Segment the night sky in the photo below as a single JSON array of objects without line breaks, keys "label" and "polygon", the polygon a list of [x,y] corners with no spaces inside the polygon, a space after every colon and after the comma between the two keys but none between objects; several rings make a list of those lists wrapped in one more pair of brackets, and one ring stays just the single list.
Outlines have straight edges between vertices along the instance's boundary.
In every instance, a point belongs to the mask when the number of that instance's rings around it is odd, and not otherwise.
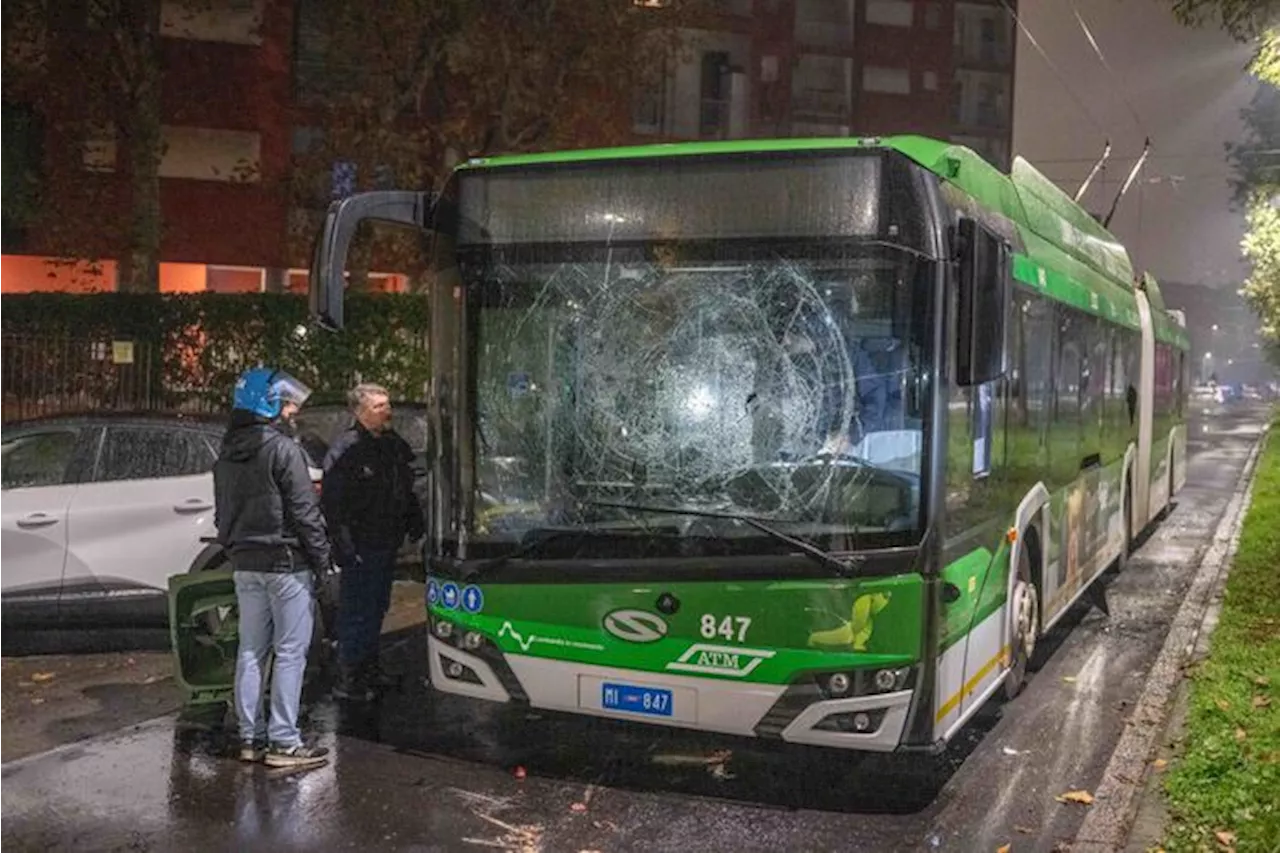
[{"label": "night sky", "polygon": [[[1246,273],[1238,247],[1245,225],[1241,214],[1229,209],[1230,193],[1223,144],[1241,136],[1240,108],[1246,106],[1257,84],[1243,71],[1251,51],[1215,29],[1193,30],[1179,26],[1162,0],[1021,0],[1020,18],[1065,78],[1066,86],[1022,32],[1019,36],[1015,93],[1014,149],[1074,195],[1110,135],[1112,154],[1105,175],[1099,174],[1083,202],[1090,210],[1105,213],[1149,134],[1154,148],[1141,176],[1123,200],[1111,226],[1130,251],[1136,267],[1150,270],[1161,280],[1236,289]],[[1072,10],[1077,9],[1095,37],[1115,77],[1099,62]]]}]

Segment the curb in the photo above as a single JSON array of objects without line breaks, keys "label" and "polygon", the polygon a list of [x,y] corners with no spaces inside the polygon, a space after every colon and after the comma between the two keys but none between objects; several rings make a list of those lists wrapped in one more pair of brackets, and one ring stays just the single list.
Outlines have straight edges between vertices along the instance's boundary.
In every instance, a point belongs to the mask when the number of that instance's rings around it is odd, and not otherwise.
[{"label": "curb", "polygon": [[1269,431],[1265,426],[1246,460],[1234,492],[1214,532],[1212,542],[1203,557],[1156,660],[1095,793],[1095,801],[1081,825],[1070,848],[1073,853],[1113,853],[1125,849],[1148,770],[1148,759],[1165,726],[1183,674],[1183,665],[1201,643],[1206,643],[1218,613],[1211,605],[1220,598],[1238,542],[1240,529],[1249,503],[1257,461]]}]

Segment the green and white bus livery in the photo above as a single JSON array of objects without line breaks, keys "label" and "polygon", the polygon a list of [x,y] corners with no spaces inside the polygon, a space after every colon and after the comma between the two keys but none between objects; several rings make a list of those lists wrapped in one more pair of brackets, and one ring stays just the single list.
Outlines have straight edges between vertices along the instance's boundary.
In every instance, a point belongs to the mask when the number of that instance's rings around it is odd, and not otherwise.
[{"label": "green and white bus livery", "polygon": [[1135,275],[1125,249],[1096,220],[1020,158],[1006,176],[966,148],[917,136],[695,143],[475,159],[458,167],[441,193],[370,192],[333,204],[317,247],[311,299],[320,321],[340,329],[345,251],[359,222],[373,218],[430,232],[433,376],[429,393],[434,429],[427,592],[430,668],[436,689],[495,702],[823,746],[880,751],[939,748],[994,693],[1017,694],[1040,638],[1168,505],[1185,476],[1187,340],[1180,316],[1165,309],[1154,279]]}]

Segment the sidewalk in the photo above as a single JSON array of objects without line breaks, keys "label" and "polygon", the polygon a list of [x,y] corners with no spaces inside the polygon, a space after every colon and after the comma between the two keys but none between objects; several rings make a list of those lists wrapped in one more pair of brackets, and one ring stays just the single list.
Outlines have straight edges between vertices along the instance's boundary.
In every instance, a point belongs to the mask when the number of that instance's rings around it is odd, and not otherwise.
[{"label": "sidewalk", "polygon": [[1225,577],[1219,580],[1177,689],[1168,722],[1151,756],[1135,819],[1123,849],[1128,853],[1207,850],[1270,853],[1280,850],[1280,648],[1280,431],[1272,429],[1259,459],[1248,506]]}]

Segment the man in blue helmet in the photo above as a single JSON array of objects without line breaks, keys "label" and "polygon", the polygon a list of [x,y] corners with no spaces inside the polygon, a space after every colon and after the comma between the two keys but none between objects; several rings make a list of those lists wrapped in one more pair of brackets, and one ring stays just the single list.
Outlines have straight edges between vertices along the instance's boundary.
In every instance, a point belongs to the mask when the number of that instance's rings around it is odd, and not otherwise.
[{"label": "man in blue helmet", "polygon": [[[232,417],[214,471],[217,538],[229,555],[234,574],[239,612],[239,649],[236,666],[235,701],[239,729],[241,761],[263,761],[271,767],[311,767],[326,763],[327,750],[304,744],[297,723],[305,668],[312,636],[315,581],[331,571],[330,549],[318,497],[311,482],[305,452],[292,436],[294,415],[310,395],[308,387],[282,371],[256,367],[243,373],[235,386]],[[263,711],[265,663],[272,648],[275,652],[269,715]]]}]

